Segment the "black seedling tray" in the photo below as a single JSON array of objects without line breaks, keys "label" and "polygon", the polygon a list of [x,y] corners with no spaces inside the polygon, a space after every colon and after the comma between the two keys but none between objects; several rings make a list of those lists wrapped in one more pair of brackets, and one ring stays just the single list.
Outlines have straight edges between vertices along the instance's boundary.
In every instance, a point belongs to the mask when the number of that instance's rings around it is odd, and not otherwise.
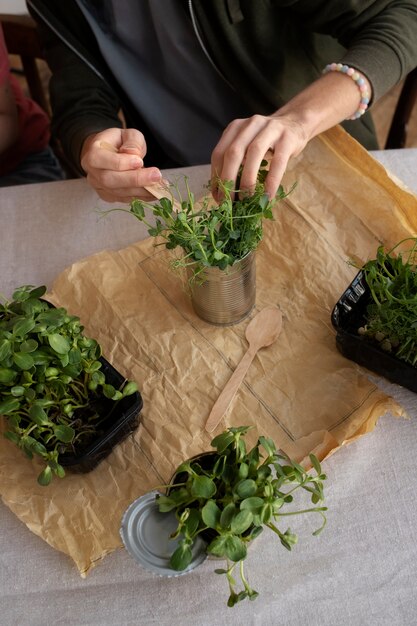
[{"label": "black seedling tray", "polygon": [[366,308],[372,298],[363,271],[360,271],[335,305],[331,315],[331,321],[336,331],[336,346],[345,357],[350,359],[392,382],[417,392],[417,368],[381,349],[378,345],[368,338],[358,334],[358,328],[364,325]]},{"label": "black seedling tray", "polygon": [[[105,408],[107,415],[100,424],[100,433],[94,441],[84,449],[80,455],[63,454],[59,456],[59,464],[73,472],[80,473],[87,473],[93,469],[106,457],[110,454],[114,447],[123,440],[137,428],[143,403],[142,398],[139,392],[135,393],[122,399],[115,405],[114,401],[106,399]],[[106,382],[112,385],[118,390],[126,379],[102,356],[100,360],[102,364],[101,371],[106,375]]]}]

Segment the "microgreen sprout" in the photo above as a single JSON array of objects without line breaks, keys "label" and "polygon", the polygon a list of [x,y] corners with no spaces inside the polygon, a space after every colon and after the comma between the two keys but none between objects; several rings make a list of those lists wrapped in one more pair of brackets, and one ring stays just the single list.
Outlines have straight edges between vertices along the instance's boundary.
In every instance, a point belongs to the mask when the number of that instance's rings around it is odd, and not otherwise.
[{"label": "microgreen sprout", "polygon": [[366,310],[366,323],[358,329],[359,334],[366,336],[376,341],[383,350],[391,352],[397,357],[413,366],[417,366],[417,238],[405,238],[387,251],[382,245],[377,248],[376,258],[365,263],[362,268],[372,299]]},{"label": "microgreen sprout", "polygon": [[[201,536],[208,541],[207,553],[226,560],[226,568],[216,568],[215,573],[225,575],[229,589],[228,607],[232,607],[238,602],[246,598],[253,600],[259,595],[250,585],[245,575],[244,568],[248,544],[260,534],[265,527],[271,530],[287,550],[291,550],[297,541],[297,536],[288,528],[283,532],[278,526],[286,517],[314,512],[322,517],[322,524],[313,534],[319,534],[327,521],[324,512],[328,509],[321,505],[323,498],[323,482],[326,478],[316,457],[309,455],[314,474],[278,451],[270,438],[260,436],[255,446],[247,452],[244,438],[250,427],[243,426],[230,428],[213,439],[214,452],[183,463],[177,468],[174,480],[166,495],[157,496],[160,513],[174,511],[179,524],[172,538],[181,538],[171,558],[171,567],[178,571],[184,570],[192,561],[192,546],[197,537]],[[297,490],[305,490],[309,495],[314,506],[297,510],[285,511],[286,505],[293,504]],[[236,568],[243,588],[238,591],[235,576]]]},{"label": "microgreen sprout", "polygon": [[[263,219],[273,220],[273,206],[288,195],[280,185],[275,197],[270,199],[265,190],[265,179],[268,172],[266,168],[268,162],[262,161],[255,188],[251,193],[240,191],[232,181],[217,181],[223,199],[214,206],[212,197],[206,196],[201,203],[196,201],[185,178],[186,197],[181,196],[178,182],[167,188],[167,196],[154,203],[146,202],[136,199],[131,202],[129,209],[116,208],[109,211],[120,210],[129,212],[146,225],[149,235],[163,240],[156,245],[165,245],[167,249],[181,249],[180,257],[173,262],[173,268],[192,268],[192,279],[196,277],[207,267],[217,267],[223,270],[256,249],[263,236]],[[174,205],[175,196],[179,201],[181,210],[177,211]],[[150,223],[148,216],[150,212],[155,219],[155,223]]]},{"label": "microgreen sprout", "polygon": [[45,287],[22,286],[14,292],[12,302],[5,299],[0,304],[0,415],[5,416],[8,428],[4,436],[14,443],[30,458],[35,454],[44,461],[45,467],[38,477],[38,482],[42,485],[50,484],[53,476],[64,477],[65,471],[59,460],[61,455],[68,453],[74,454],[89,444],[99,428],[103,414],[97,410],[103,397],[116,402],[137,391],[137,384],[127,380],[121,389],[117,389],[106,381],[106,376],[101,370],[101,349],[96,340],[84,336],[79,318],[68,314],[64,308],[55,308],[41,298],[46,291]]}]

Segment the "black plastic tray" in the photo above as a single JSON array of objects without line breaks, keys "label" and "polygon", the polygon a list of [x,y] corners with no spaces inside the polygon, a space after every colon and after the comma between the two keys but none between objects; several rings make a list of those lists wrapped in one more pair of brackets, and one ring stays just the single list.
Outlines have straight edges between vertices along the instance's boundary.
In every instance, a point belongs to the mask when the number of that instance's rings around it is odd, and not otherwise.
[{"label": "black plastic tray", "polygon": [[[60,464],[71,471],[78,473],[87,473],[96,467],[103,459],[109,455],[113,448],[135,430],[139,423],[140,412],[144,403],[139,392],[135,393],[122,399],[115,406],[112,400],[108,400],[108,409],[109,415],[102,423],[102,434],[83,450],[82,454],[78,455],[62,454],[59,458]],[[125,379],[107,360],[101,356],[100,360],[102,364],[101,371],[105,374],[107,382],[117,388],[121,386]]]},{"label": "black plastic tray", "polygon": [[411,365],[389,353],[382,350],[378,345],[374,344],[367,338],[358,334],[358,328],[365,323],[365,312],[371,297],[364,273],[360,271],[335,305],[331,315],[331,321],[336,331],[336,346],[343,355],[392,382],[417,392],[417,369]]}]

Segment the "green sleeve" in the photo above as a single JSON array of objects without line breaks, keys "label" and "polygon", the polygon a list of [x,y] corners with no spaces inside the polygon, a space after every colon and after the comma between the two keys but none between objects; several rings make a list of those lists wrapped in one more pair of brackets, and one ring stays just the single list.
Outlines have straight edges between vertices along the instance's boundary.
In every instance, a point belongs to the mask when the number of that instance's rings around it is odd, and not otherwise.
[{"label": "green sleeve", "polygon": [[335,59],[362,71],[370,80],[373,90],[373,98],[377,99],[403,78],[412,69],[417,66],[417,0],[411,0],[331,0],[276,0],[275,5],[288,9],[301,20],[304,26],[316,32],[330,35],[339,41],[347,50],[342,59]]}]

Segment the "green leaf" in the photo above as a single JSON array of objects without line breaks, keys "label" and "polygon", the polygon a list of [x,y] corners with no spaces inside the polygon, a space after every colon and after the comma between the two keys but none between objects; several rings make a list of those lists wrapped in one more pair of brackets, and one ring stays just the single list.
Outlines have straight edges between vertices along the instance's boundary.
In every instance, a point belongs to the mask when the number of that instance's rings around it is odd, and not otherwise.
[{"label": "green leaf", "polygon": [[32,339],[28,339],[28,340],[21,343],[20,348],[21,352],[26,352],[30,353],[34,352],[37,348],[38,347],[38,343],[36,340]]},{"label": "green leaf", "polygon": [[40,298],[46,293],[46,286],[41,286],[37,287],[34,287],[34,288],[30,290],[29,294],[31,298],[39,299]]},{"label": "green leaf", "polygon": [[229,502],[223,510],[220,517],[220,526],[225,529],[229,528],[231,524],[233,518],[236,514],[237,510],[235,505],[233,502]]},{"label": "green leaf", "polygon": [[75,435],[75,432],[73,428],[69,426],[65,425],[59,425],[54,428],[54,433],[56,438],[60,441],[64,443],[70,443],[73,439]]},{"label": "green leaf", "polygon": [[184,534],[188,537],[193,537],[195,534],[200,524],[200,512],[196,509],[189,509],[188,516],[184,524]]},{"label": "green leaf", "polygon": [[43,456],[47,454],[47,451],[45,447],[42,443],[38,441],[34,441],[31,445],[30,447],[33,452],[42,457]]},{"label": "green leaf", "polygon": [[238,473],[239,477],[239,478],[243,479],[247,478],[249,471],[249,465],[246,463],[242,462],[239,467]]},{"label": "green leaf", "polygon": [[17,337],[23,337],[27,335],[34,328],[36,324],[34,319],[28,319],[24,318],[18,320],[14,325],[12,330],[13,334]]},{"label": "green leaf", "polygon": [[247,498],[241,502],[240,507],[241,510],[248,510],[252,512],[254,514],[259,513],[262,508],[264,504],[264,502],[262,498],[258,497],[254,496],[256,497],[251,497]]},{"label": "green leaf", "polygon": [[239,497],[243,499],[248,498],[255,495],[257,489],[257,485],[255,481],[251,479],[244,479],[236,485],[235,490]]},{"label": "green leaf", "polygon": [[213,539],[207,548],[207,552],[215,556],[222,557],[226,556],[226,535],[219,535]]},{"label": "green leaf", "polygon": [[4,368],[0,367],[0,383],[6,384],[10,383],[16,378],[17,374],[15,371],[9,368]]},{"label": "green leaf", "polygon": [[216,487],[213,481],[209,477],[196,475],[198,476],[193,476],[191,487],[191,493],[194,497],[198,498],[209,499],[216,493]]},{"label": "green leaf", "polygon": [[123,388],[122,391],[123,397],[125,397],[133,394],[137,392],[138,388],[137,384],[133,381],[129,381]]},{"label": "green leaf", "polygon": [[253,522],[253,515],[251,511],[246,509],[247,510],[241,510],[233,519],[231,523],[231,529],[232,533],[240,535],[246,531],[250,527]]},{"label": "green leaf", "polygon": [[47,365],[51,362],[52,358],[49,354],[41,350],[37,350],[31,353],[35,366],[36,365]]},{"label": "green leaf", "polygon": [[0,342],[0,362],[4,361],[6,359],[11,355],[12,351],[11,344],[10,340],[6,339],[2,339]]},{"label": "green leaf", "polygon": [[130,207],[130,211],[134,216],[140,220],[143,220],[145,216],[145,212],[144,207],[141,201],[137,199],[135,199],[131,202]]},{"label": "green leaf", "polygon": [[69,358],[69,362],[72,366],[73,365],[81,363],[82,357],[81,352],[78,348],[74,347],[72,347],[69,352],[68,354]]},{"label": "green leaf", "polygon": [[10,389],[10,393],[15,397],[20,397],[24,395],[25,393],[25,389],[24,387],[20,385],[16,385]]},{"label": "green leaf", "polygon": [[99,361],[94,361],[84,367],[84,370],[88,373],[92,374],[92,373],[97,371],[100,370],[101,366],[101,362]]},{"label": "green leaf", "polygon": [[103,393],[107,398],[111,399],[115,396],[116,392],[116,390],[113,386],[109,384],[105,384],[104,386],[103,384]]},{"label": "green leaf", "polygon": [[60,478],[66,477],[65,476],[65,469],[59,464],[57,464],[55,468],[54,466],[54,471],[56,475]]},{"label": "green leaf", "polygon": [[236,562],[240,561],[246,558],[247,554],[247,549],[245,544],[239,537],[232,535],[228,535],[226,538],[224,549],[226,555],[231,561]]},{"label": "green leaf", "polygon": [[0,415],[7,415],[10,413],[19,409],[20,405],[19,401],[15,398],[9,398],[2,402],[0,402]]},{"label": "green leaf", "polygon": [[3,436],[12,442],[16,445],[18,445],[19,444],[20,438],[18,434],[11,431],[6,431]]},{"label": "green leaf", "polygon": [[47,413],[44,410],[39,404],[35,404],[30,407],[29,414],[33,422],[40,426],[46,425],[50,423]]},{"label": "green leaf", "polygon": [[291,551],[293,546],[297,543],[298,539],[297,535],[293,533],[291,533],[290,529],[287,529],[284,534],[281,534],[280,539],[281,543],[284,547],[290,551]]},{"label": "green leaf", "polygon": [[20,287],[14,291],[12,296],[14,301],[18,302],[22,302],[26,300],[30,297],[30,290],[34,287],[30,285],[26,285]]},{"label": "green leaf", "polygon": [[254,526],[251,530],[248,537],[251,541],[258,537],[263,531],[263,527],[261,526]]},{"label": "green leaf", "polygon": [[217,449],[218,452],[221,453],[234,441],[234,437],[232,433],[227,431],[222,433],[214,438],[211,442],[211,446]]},{"label": "green leaf", "polygon": [[322,474],[321,473],[321,467],[320,463],[317,458],[314,454],[310,454],[309,457],[313,467],[318,475]]},{"label": "green leaf", "polygon": [[45,486],[49,485],[52,479],[52,471],[49,465],[39,474],[37,481],[40,485]]},{"label": "green leaf", "polygon": [[57,378],[59,374],[59,370],[55,367],[49,367],[45,369],[45,377],[48,379],[52,379]]},{"label": "green leaf", "polygon": [[99,385],[104,385],[105,383],[105,377],[104,373],[100,371],[97,371],[92,374],[92,381],[93,381]]},{"label": "green leaf", "polygon": [[177,505],[176,503],[171,497],[162,495],[157,498],[157,501],[160,513],[166,513],[172,511]]},{"label": "green leaf", "polygon": [[62,335],[58,333],[54,333],[48,336],[48,340],[49,344],[54,351],[59,354],[67,354],[70,349],[70,345],[67,339]]},{"label": "green leaf", "polygon": [[238,598],[238,594],[237,594],[234,592],[232,592],[229,597],[227,602],[227,606],[230,608],[233,608],[239,600]]},{"label": "green leaf", "polygon": [[180,543],[172,555],[170,559],[170,564],[173,569],[177,571],[181,571],[187,568],[191,562],[192,558],[192,552],[191,547],[183,542]]},{"label": "green leaf", "polygon": [[27,370],[31,369],[34,365],[34,360],[30,354],[23,352],[18,352],[14,354],[13,359],[14,363],[22,370]]},{"label": "green leaf", "polygon": [[202,521],[203,519],[204,524],[210,528],[215,529],[219,525],[221,514],[220,508],[217,505],[214,500],[208,500],[204,506],[201,511]]},{"label": "green leaf", "polygon": [[264,436],[260,436],[259,438],[259,442],[266,451],[268,455],[268,456],[272,456],[275,454],[276,450],[275,444],[271,438],[265,438]]},{"label": "green leaf", "polygon": [[25,393],[25,399],[31,402],[35,399],[36,395],[36,393],[34,389],[30,387],[31,388],[26,388]]},{"label": "green leaf", "polygon": [[273,505],[270,503],[265,503],[262,509],[260,514],[262,523],[266,524],[270,522],[274,512]]}]

